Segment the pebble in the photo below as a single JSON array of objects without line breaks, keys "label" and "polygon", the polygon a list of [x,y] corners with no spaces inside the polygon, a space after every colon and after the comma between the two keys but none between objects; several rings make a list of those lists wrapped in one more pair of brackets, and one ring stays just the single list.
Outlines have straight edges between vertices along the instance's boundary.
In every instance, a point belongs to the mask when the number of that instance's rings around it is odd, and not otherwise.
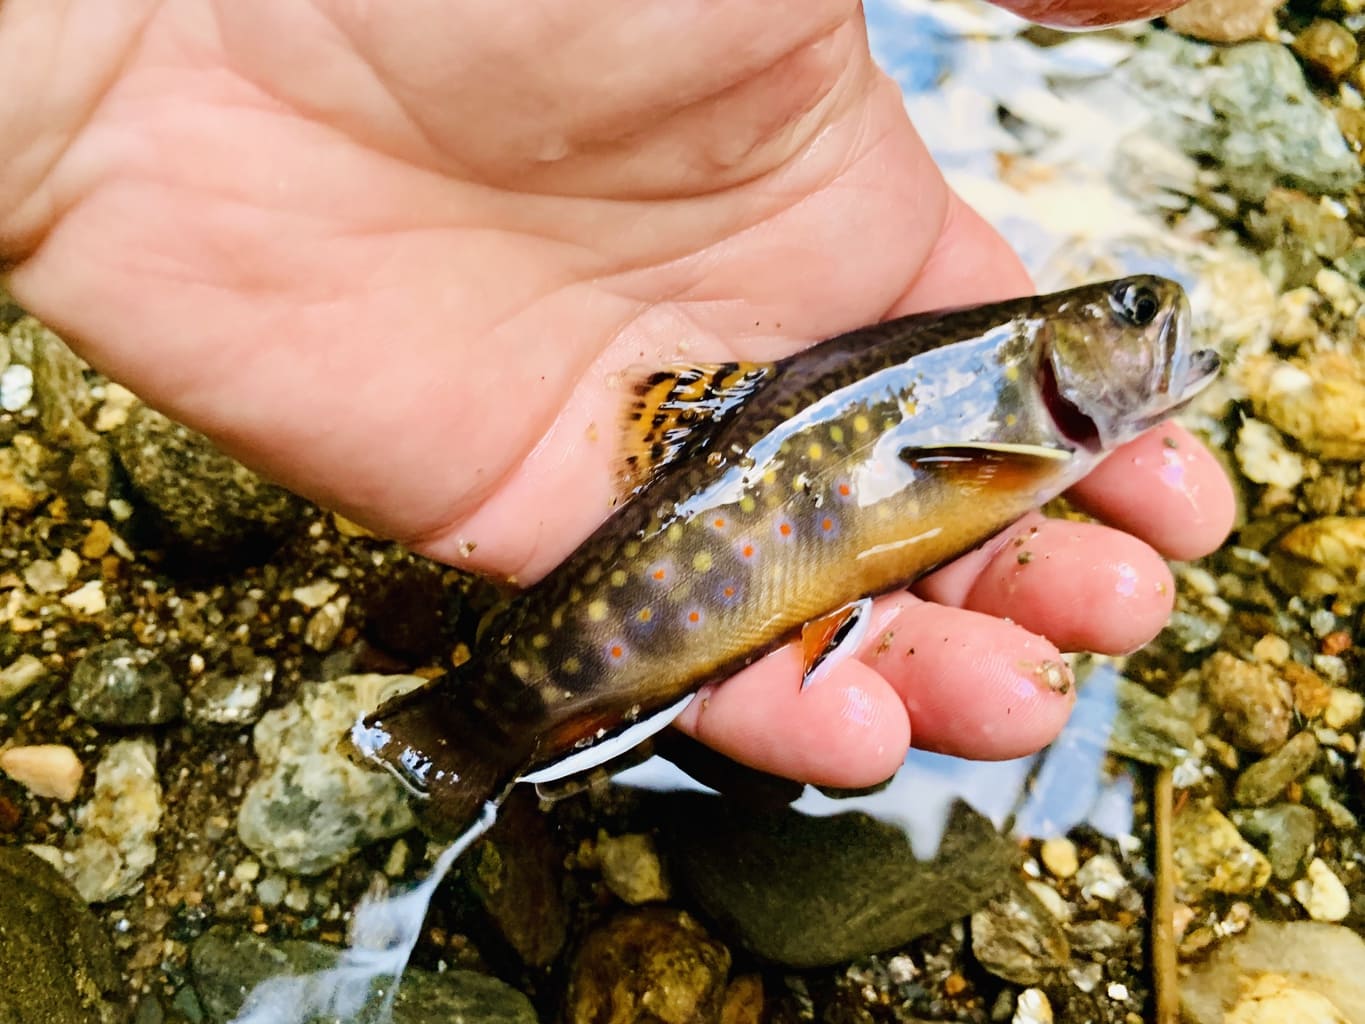
[{"label": "pebble", "polygon": [[1295,526],[1278,539],[1269,552],[1271,560],[1269,573],[1272,580],[1283,592],[1311,600],[1338,595],[1357,602],[1365,593],[1365,517],[1327,516]]},{"label": "pebble", "polygon": [[30,654],[24,654],[0,670],[0,704],[4,704],[17,698],[47,675],[47,670],[41,660]]},{"label": "pebble", "polygon": [[726,947],[711,939],[699,923],[685,912],[660,908],[630,909],[587,934],[571,966],[563,1016],[566,1024],[598,1024],[603,1021],[655,1021],[659,1024],[712,1024],[720,1019],[731,957]]},{"label": "pebble", "polygon": [[[1257,919],[1241,934],[1224,939],[1205,960],[1193,963],[1181,981],[1182,1012],[1189,1024],[1227,1024],[1229,1008],[1239,1006],[1256,978],[1272,978],[1275,987],[1292,994],[1288,1001],[1273,1005],[1277,1015],[1245,1018],[1258,1024],[1318,1024],[1365,1021],[1365,940],[1343,925],[1310,921],[1276,922]],[[1293,992],[1313,993],[1320,999],[1312,1001],[1292,997]],[[1338,1017],[1332,1017],[1321,1001],[1337,1011]],[[1305,1013],[1293,1017],[1297,1007],[1305,1008]]]},{"label": "pebble", "polygon": [[1112,857],[1106,854],[1097,854],[1086,861],[1077,872],[1076,881],[1084,897],[1088,899],[1095,899],[1105,902],[1115,902],[1128,889],[1128,882],[1119,866]]},{"label": "pebble", "polygon": [[1196,900],[1209,891],[1237,896],[1257,893],[1270,881],[1271,869],[1268,859],[1245,839],[1230,820],[1214,807],[1203,801],[1190,801],[1176,814],[1173,827],[1174,856],[1177,889],[1185,901]]},{"label": "pebble", "polygon": [[1011,1019],[1011,1024],[1053,1024],[1054,1016],[1051,1004],[1044,992],[1037,988],[1029,988],[1019,994],[1014,1013]]},{"label": "pebble", "polygon": [[1296,781],[1309,771],[1317,757],[1319,744],[1311,732],[1306,730],[1295,735],[1278,750],[1242,771],[1234,787],[1234,797],[1237,803],[1244,806],[1263,806],[1278,797],[1290,783]]},{"label": "pebble", "polygon": [[601,834],[596,845],[596,853],[604,881],[609,889],[626,904],[636,905],[667,900],[671,893],[653,838],[649,835],[636,833],[613,837]]},{"label": "pebble", "polygon": [[1222,1024],[1351,1024],[1330,1000],[1318,993],[1297,986],[1293,979],[1282,974],[1270,973],[1249,978],[1235,1005],[1229,1008]]},{"label": "pebble", "polygon": [[761,1024],[765,1020],[764,1009],[764,993],[762,976],[758,974],[742,974],[732,979],[727,986],[719,1024]]},{"label": "pebble", "polygon": [[0,770],[36,796],[68,802],[76,797],[85,770],[76,752],[68,746],[52,744],[0,748]]},{"label": "pebble", "polygon": [[104,399],[96,414],[94,430],[100,433],[106,433],[123,425],[127,420],[130,412],[139,402],[137,396],[125,387],[114,382],[107,382],[104,387]]},{"label": "pebble", "polygon": [[277,669],[274,661],[270,657],[256,655],[248,648],[235,648],[231,655],[231,666],[223,670],[208,672],[192,684],[186,698],[185,711],[188,719],[197,724],[212,726],[239,726],[254,723],[259,719],[271,694]]},{"label": "pebble", "polygon": [[1232,743],[1242,749],[1257,753],[1267,753],[1282,747],[1289,735],[1293,713],[1292,690],[1273,665],[1244,661],[1224,651],[1217,651],[1204,662],[1202,675],[1205,697],[1217,713],[1225,734]]},{"label": "pebble", "polygon": [[1313,920],[1330,922],[1341,921],[1350,913],[1351,907],[1350,895],[1341,880],[1322,859],[1315,857],[1308,865],[1306,877],[1296,881],[1291,889],[1295,899],[1306,909]]},{"label": "pebble", "polygon": [[1312,850],[1317,834],[1317,816],[1312,809],[1298,804],[1279,803],[1267,807],[1232,811],[1232,820],[1240,832],[1259,845],[1265,852],[1275,878],[1284,882],[1297,877]]},{"label": "pebble", "polygon": [[1269,356],[1247,358],[1240,371],[1241,381],[1250,396],[1255,415],[1294,440],[1295,446],[1319,458],[1358,461],[1365,457],[1365,381],[1365,370],[1358,357],[1335,349],[1311,350],[1288,362]]},{"label": "pebble", "polygon": [[1358,46],[1354,35],[1339,23],[1325,19],[1317,19],[1293,41],[1293,50],[1318,76],[1333,83],[1344,77],[1354,64],[1358,55]]},{"label": "pebble", "polygon": [[322,579],[307,585],[295,588],[291,592],[291,597],[302,606],[311,610],[316,610],[326,604],[339,590],[339,585],[335,580]]},{"label": "pebble", "polygon": [[345,623],[345,615],[349,600],[348,596],[326,602],[309,619],[304,632],[304,641],[308,646],[321,653],[325,653],[333,647],[340,634]]},{"label": "pebble", "polygon": [[69,579],[53,560],[39,559],[29,563],[24,568],[22,574],[25,585],[36,594],[47,595],[58,593],[68,587]]},{"label": "pebble", "polygon": [[72,610],[85,615],[96,615],[106,610],[107,602],[104,594],[102,581],[92,580],[85,583],[74,591],[61,597],[61,603]]},{"label": "pebble", "polygon": [[1248,418],[1240,427],[1234,454],[1245,477],[1254,482],[1292,490],[1303,481],[1306,471],[1303,457],[1285,447],[1277,431],[1259,420]]},{"label": "pebble", "polygon": [[1141,685],[1120,675],[1116,685],[1117,712],[1108,738],[1108,749],[1112,754],[1159,766],[1173,767],[1186,760],[1198,743],[1198,735],[1190,713],[1176,706],[1171,700],[1156,695]]},{"label": "pebble", "polygon": [[62,871],[87,902],[100,904],[134,892],[156,855],[155,841],[163,813],[161,788],[156,775],[156,749],[149,739],[127,739],[111,744],[96,767],[93,800],[79,808],[76,815],[77,830],[70,837],[63,853]]},{"label": "pebble", "polygon": [[1071,950],[1062,923],[1022,885],[1016,885],[971,915],[971,951],[981,966],[994,975],[1015,984],[1032,985],[1051,977],[1070,960]]},{"label": "pebble", "polygon": [[292,702],[263,716],[254,728],[254,743],[259,762],[257,779],[248,787],[238,815],[237,832],[246,846],[269,867],[293,874],[312,875],[343,862],[364,844],[404,832],[416,823],[400,783],[390,776],[356,765],[341,752],[338,743],[360,715],[370,712],[385,700],[424,683],[418,676],[361,675],[304,684]]},{"label": "pebble", "polygon": [[27,366],[20,364],[11,364],[0,373],[0,410],[7,412],[19,412],[28,406],[34,397],[34,380],[32,370]]},{"label": "pebble", "polygon": [[[1356,724],[1365,712],[1365,697],[1358,692],[1341,687],[1333,687],[1329,697],[1327,706],[1323,713],[1323,721],[1328,727],[1340,731]],[[0,685],[0,692],[4,689]]]},{"label": "pebble", "polygon": [[126,639],[117,639],[93,648],[78,662],[72,673],[67,693],[68,700],[76,714],[90,722],[113,725],[154,725],[171,721],[179,717],[183,709],[184,693],[167,666],[153,652]]},{"label": "pebble", "polygon": [[1273,25],[1273,15],[1285,0],[1191,0],[1165,16],[1166,24],[1175,31],[1194,38],[1217,43],[1231,43],[1247,41],[1263,35],[1269,25]]},{"label": "pebble", "polygon": [[112,547],[115,537],[114,532],[106,521],[99,519],[91,521],[89,529],[81,545],[81,556],[89,560],[97,560],[102,558]]},{"label": "pebble", "polygon": [[1061,879],[1071,878],[1080,869],[1077,848],[1072,841],[1064,837],[1056,837],[1044,841],[1041,845],[1040,858],[1043,864],[1054,877]]}]

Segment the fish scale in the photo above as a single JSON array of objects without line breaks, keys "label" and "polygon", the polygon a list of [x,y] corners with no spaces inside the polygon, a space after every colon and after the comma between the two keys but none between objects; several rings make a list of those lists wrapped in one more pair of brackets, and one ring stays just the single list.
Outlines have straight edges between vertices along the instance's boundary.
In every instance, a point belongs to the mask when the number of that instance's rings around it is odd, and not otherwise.
[{"label": "fish scale", "polygon": [[1187,305],[1178,284],[1142,277],[984,307],[908,317],[841,336],[774,364],[722,364],[657,371],[642,381],[627,416],[624,480],[631,491],[622,507],[560,566],[483,626],[472,659],[456,674],[382,708],[352,731],[356,748],[427,799],[430,823],[454,832],[521,776],[591,754],[595,745],[670,707],[706,683],[721,680],[791,638],[802,626],[863,598],[905,585],[983,541],[1083,476],[1109,451],[1187,402],[1216,372],[1217,358],[1190,346]]}]

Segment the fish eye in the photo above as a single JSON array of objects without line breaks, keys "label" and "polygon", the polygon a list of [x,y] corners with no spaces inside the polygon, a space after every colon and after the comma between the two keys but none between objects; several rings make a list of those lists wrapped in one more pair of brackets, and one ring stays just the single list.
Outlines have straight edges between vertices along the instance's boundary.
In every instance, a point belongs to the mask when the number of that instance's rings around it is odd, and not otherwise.
[{"label": "fish eye", "polygon": [[1129,325],[1136,327],[1144,327],[1151,323],[1159,311],[1160,303],[1155,293],[1148,287],[1127,282],[1117,285],[1110,294],[1111,307],[1117,316]]}]

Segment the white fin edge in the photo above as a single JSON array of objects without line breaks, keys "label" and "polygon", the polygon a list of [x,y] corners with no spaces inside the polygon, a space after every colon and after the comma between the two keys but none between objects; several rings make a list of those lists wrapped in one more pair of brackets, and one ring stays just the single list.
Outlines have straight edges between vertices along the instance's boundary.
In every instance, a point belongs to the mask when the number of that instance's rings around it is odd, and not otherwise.
[{"label": "white fin edge", "polygon": [[671,706],[638,721],[619,733],[583,749],[570,754],[558,761],[544,767],[519,776],[518,781],[525,783],[539,783],[555,781],[594,768],[611,760],[628,751],[668,726],[690,703],[696,695],[693,691]]},{"label": "white fin edge", "polygon": [[1044,445],[1020,443],[976,441],[977,442],[957,442],[925,445],[921,450],[930,452],[936,448],[952,448],[971,449],[1008,454],[1020,454],[1062,461],[1072,459],[1075,453],[1071,450],[1055,448]]},{"label": "white fin edge", "polygon": [[850,603],[847,607],[852,609],[851,620],[844,635],[836,645],[823,653],[813,668],[803,677],[800,689],[803,691],[821,681],[841,662],[856,655],[857,651],[869,630],[872,617],[871,612],[873,601],[871,597],[864,597]]}]

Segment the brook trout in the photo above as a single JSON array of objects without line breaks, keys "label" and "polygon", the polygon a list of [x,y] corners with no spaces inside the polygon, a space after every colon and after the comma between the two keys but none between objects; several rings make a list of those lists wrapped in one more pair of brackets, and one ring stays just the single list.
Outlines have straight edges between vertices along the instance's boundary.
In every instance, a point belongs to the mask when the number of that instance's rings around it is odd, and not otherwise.
[{"label": "brook trout", "polygon": [[1188,305],[1179,285],[1159,277],[1135,277],[1049,295],[942,313],[918,314],[842,335],[780,361],[670,367],[642,378],[628,415],[625,448],[635,494],[554,572],[506,606],[482,629],[471,660],[446,677],[390,703],[355,725],[350,740],[362,755],[389,770],[426,803],[424,818],[439,832],[459,833],[516,781],[547,781],[603,763],[668,724],[702,684],[723,679],[806,628],[807,681],[830,652],[847,651],[871,596],[902,587],[979,544],[1082,478],[1109,452],[1178,410],[1217,375],[1219,359],[1191,345]]}]

